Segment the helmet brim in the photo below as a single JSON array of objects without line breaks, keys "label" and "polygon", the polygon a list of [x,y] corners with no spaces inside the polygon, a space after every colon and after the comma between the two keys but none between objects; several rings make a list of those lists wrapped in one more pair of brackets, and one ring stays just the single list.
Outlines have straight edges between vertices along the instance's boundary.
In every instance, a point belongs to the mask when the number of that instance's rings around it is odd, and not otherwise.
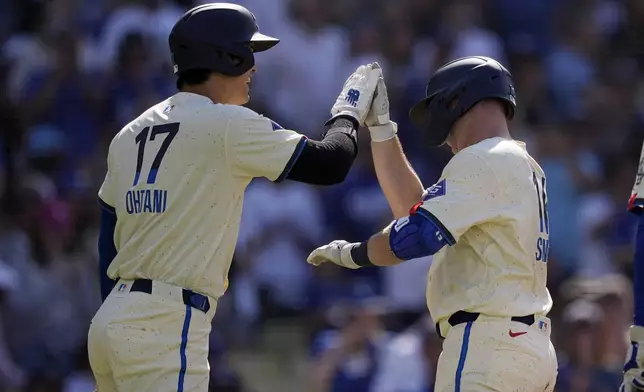
[{"label": "helmet brim", "polygon": [[428,109],[429,102],[434,98],[434,95],[423,99],[414,105],[412,107],[409,112],[409,117],[413,126],[418,129],[418,131],[422,132],[424,140],[429,147],[438,147],[446,143],[446,135],[438,134],[436,131],[432,132],[431,120]]},{"label": "helmet brim", "polygon": [[253,52],[255,53],[265,51],[272,48],[280,42],[280,39],[273,37],[257,32],[252,37],[250,41],[252,44]]},{"label": "helmet brim", "polygon": [[424,128],[427,124],[429,120],[427,110],[430,99],[431,101],[431,96],[427,98],[425,98],[413,105],[409,112],[409,117],[411,121],[414,126],[420,128]]}]

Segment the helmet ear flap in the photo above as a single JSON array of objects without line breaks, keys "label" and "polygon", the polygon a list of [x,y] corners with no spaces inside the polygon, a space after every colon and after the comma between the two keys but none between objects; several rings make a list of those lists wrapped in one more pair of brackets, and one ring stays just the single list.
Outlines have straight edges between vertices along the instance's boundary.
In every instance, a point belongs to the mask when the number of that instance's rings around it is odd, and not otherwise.
[{"label": "helmet ear flap", "polygon": [[227,53],[224,55],[226,56],[228,61],[235,67],[236,67],[240,66],[243,61],[244,60],[240,57],[233,54]]},{"label": "helmet ear flap", "polygon": [[215,71],[224,75],[233,77],[242,75],[254,66],[254,58],[252,53],[242,53],[243,51],[228,50],[226,47],[216,47],[214,48],[210,48],[212,63],[220,64]]}]

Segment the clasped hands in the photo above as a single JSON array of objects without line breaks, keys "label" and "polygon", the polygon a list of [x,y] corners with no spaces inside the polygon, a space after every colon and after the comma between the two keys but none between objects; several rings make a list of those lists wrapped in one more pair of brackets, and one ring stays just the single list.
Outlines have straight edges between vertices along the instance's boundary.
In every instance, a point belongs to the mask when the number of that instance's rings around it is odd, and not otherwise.
[{"label": "clasped hands", "polygon": [[356,70],[345,82],[342,90],[331,110],[331,119],[327,124],[339,117],[351,117],[357,125],[368,127],[372,142],[380,142],[395,138],[398,125],[390,120],[390,106],[381,67],[377,62],[359,66]]},{"label": "clasped hands", "polygon": [[[346,81],[341,92],[331,110],[331,118],[328,123],[332,122],[339,117],[351,117],[356,124],[368,127],[372,142],[382,142],[395,138],[397,131],[397,124],[390,120],[390,106],[386,87],[381,68],[377,62],[365,65],[361,65]],[[335,240],[328,244],[315,249],[307,258],[307,263],[317,266],[325,262],[330,262],[346,268],[355,269],[360,268],[354,261],[351,255],[351,250],[359,243],[352,243],[342,240]]]}]

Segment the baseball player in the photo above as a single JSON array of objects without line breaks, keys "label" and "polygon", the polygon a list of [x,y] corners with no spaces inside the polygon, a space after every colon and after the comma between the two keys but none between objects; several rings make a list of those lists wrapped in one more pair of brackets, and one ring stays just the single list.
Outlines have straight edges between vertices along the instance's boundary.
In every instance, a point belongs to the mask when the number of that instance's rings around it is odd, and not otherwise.
[{"label": "baseball player", "polygon": [[307,261],[314,265],[329,261],[351,269],[373,266],[388,266],[424,256],[434,255],[428,278],[427,303],[439,335],[445,339],[438,366],[434,391],[520,391],[541,392],[554,390],[557,372],[556,354],[550,340],[550,321],[546,316],[553,304],[546,286],[549,232],[545,173],[526,150],[524,143],[512,139],[506,122],[514,116],[515,92],[510,73],[494,59],[483,57],[467,57],[450,62],[436,71],[427,85],[427,97],[412,108],[410,115],[413,123],[424,131],[431,147],[447,143],[455,154],[445,168],[439,181],[425,191],[406,159],[396,136],[397,125],[390,121],[384,81],[380,80],[372,107],[366,120],[372,139],[373,159],[379,181],[396,220],[383,230],[362,243],[334,241],[313,251]]},{"label": "baseball player", "polygon": [[109,148],[107,174],[98,195],[102,207],[99,247],[104,302],[92,321],[88,341],[90,362],[100,392],[124,392],[207,391],[209,382],[208,343],[211,321],[219,299],[229,286],[227,277],[237,237],[245,188],[254,177],[264,177],[274,181],[289,179],[312,184],[327,185],[342,182],[357,153],[356,130],[366,117],[381,71],[371,65],[361,66],[349,77],[333,107],[325,136],[321,141],[313,141],[241,106],[249,101],[249,83],[255,71],[254,53],[268,50],[280,41],[259,32],[254,15],[244,7],[223,3],[211,3],[191,9],[173,27],[169,40],[179,92],[149,109],[123,128],[113,139]]},{"label": "baseball player", "polygon": [[643,145],[637,173],[634,185],[629,202],[629,210],[639,216],[639,224],[637,229],[634,259],[634,319],[633,324],[630,329],[630,336],[631,344],[627,354],[626,362],[624,366],[624,382],[620,388],[620,392],[639,392],[644,391],[644,214],[641,213],[644,206],[644,143]]}]

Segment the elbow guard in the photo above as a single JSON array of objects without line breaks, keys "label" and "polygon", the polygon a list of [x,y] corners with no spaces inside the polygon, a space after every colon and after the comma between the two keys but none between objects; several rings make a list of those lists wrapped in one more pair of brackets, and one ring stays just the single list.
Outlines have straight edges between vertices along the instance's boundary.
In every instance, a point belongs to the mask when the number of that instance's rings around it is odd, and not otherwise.
[{"label": "elbow guard", "polygon": [[428,216],[417,214],[412,214],[395,221],[389,235],[389,241],[391,250],[396,257],[401,260],[408,260],[433,255],[446,245],[451,245],[447,236],[443,235],[440,225],[438,225]]}]

